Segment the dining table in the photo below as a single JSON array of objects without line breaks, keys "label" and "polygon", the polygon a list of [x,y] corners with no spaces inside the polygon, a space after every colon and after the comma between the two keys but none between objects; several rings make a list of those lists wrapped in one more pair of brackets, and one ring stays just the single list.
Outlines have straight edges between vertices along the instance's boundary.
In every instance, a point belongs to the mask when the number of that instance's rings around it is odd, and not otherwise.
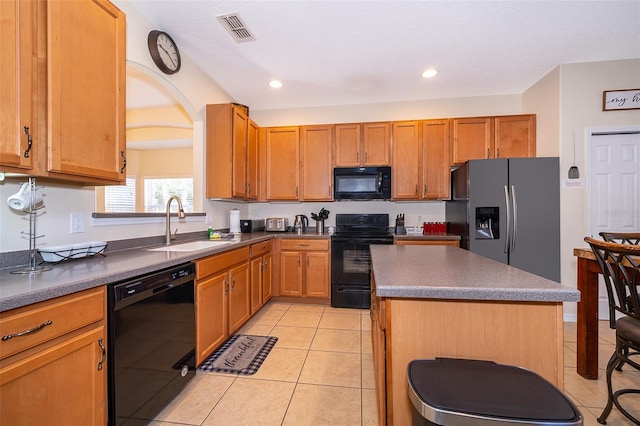
[{"label": "dining table", "polygon": [[573,253],[577,258],[577,288],[581,294],[580,300],[577,304],[577,371],[579,375],[587,379],[597,380],[598,376],[598,310],[599,289],[598,276],[602,272],[593,252],[590,248],[574,248]]},{"label": "dining table", "polygon": [[598,327],[599,313],[599,276],[602,272],[600,267],[591,248],[574,248],[573,253],[577,258],[577,288],[581,294],[581,298],[577,305],[577,371],[579,375],[587,379],[597,380],[598,376],[598,345],[599,331]]}]

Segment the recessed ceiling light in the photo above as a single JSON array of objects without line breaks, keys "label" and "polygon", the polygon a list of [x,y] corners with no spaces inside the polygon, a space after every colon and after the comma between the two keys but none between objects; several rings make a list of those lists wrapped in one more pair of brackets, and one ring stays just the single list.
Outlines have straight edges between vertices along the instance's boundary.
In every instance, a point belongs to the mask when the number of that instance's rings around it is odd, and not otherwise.
[{"label": "recessed ceiling light", "polygon": [[438,74],[437,70],[433,69],[427,69],[420,75],[424,78],[429,78],[433,77]]},{"label": "recessed ceiling light", "polygon": [[273,80],[269,82],[269,86],[277,89],[283,87],[283,83],[278,80]]}]

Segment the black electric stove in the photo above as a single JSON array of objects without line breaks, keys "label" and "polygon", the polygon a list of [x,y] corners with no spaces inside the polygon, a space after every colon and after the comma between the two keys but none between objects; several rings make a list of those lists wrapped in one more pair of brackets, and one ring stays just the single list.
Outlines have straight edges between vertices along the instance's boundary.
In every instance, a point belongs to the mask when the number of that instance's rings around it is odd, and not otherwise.
[{"label": "black electric stove", "polygon": [[331,240],[331,303],[332,307],[351,308],[370,308],[370,277],[371,267],[370,244],[393,244],[393,236],[389,230],[389,214],[336,214],[336,228]]}]

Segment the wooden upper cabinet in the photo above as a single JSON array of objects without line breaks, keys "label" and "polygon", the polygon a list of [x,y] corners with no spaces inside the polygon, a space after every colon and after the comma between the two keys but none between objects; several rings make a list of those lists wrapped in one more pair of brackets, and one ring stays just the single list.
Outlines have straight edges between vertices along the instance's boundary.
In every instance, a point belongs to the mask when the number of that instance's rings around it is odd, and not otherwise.
[{"label": "wooden upper cabinet", "polygon": [[495,147],[494,154],[496,158],[532,157],[536,156],[536,114],[530,114],[528,115],[519,115],[495,117],[494,131],[495,133]]},{"label": "wooden upper cabinet", "polygon": [[449,140],[450,142],[449,120],[445,119],[443,120],[430,120],[422,122],[422,189],[420,197],[423,199],[435,200],[450,199],[450,153]]},{"label": "wooden upper cabinet", "polygon": [[321,126],[306,126],[300,128],[301,175],[302,190],[300,194],[300,200],[309,201],[330,201],[333,199],[332,186],[332,178],[331,155],[333,126],[329,125],[323,125]]},{"label": "wooden upper cabinet", "polygon": [[232,197],[237,198],[245,198],[247,187],[247,156],[248,116],[241,108],[234,107],[232,118],[232,130],[233,134],[232,141]]},{"label": "wooden upper cabinet", "polygon": [[[0,63],[0,129],[0,170],[13,170],[27,173],[32,169],[35,148],[29,149],[29,134],[34,142],[37,126],[33,109],[33,98],[35,94],[36,71],[32,64],[36,55],[35,12],[35,3],[30,1],[8,0],[0,2],[0,49],[3,53]],[[28,128],[28,135],[24,128]]]},{"label": "wooden upper cabinet", "polygon": [[213,104],[206,106],[206,192],[207,198],[252,199],[257,198],[258,148],[258,126],[248,118],[248,109],[244,106],[236,104]]},{"label": "wooden upper cabinet", "polygon": [[363,123],[363,136],[364,166],[387,166],[391,164],[390,156],[391,136],[391,124],[388,122],[383,122],[379,123]]},{"label": "wooden upper cabinet", "polygon": [[250,119],[249,118],[247,134],[247,155],[246,188],[246,198],[249,199],[254,200],[258,199],[259,193],[258,172],[259,174],[259,128],[257,124]]},{"label": "wooden upper cabinet", "polygon": [[475,117],[473,118],[457,118],[452,120],[453,134],[452,153],[451,158],[453,164],[461,164],[470,159],[478,159],[491,158],[491,147],[493,136],[493,121],[491,117]]},{"label": "wooden upper cabinet", "polygon": [[47,17],[47,59],[48,73],[47,96],[48,127],[47,131],[48,151],[48,171],[57,174],[114,182],[123,182],[126,176],[125,161],[125,86],[126,82],[125,63],[125,14],[106,0],[85,1],[46,1]]},{"label": "wooden upper cabinet", "polygon": [[461,164],[470,159],[526,157],[536,157],[536,114],[525,114],[521,115],[466,118],[452,119],[452,139],[451,150],[452,164]]},{"label": "wooden upper cabinet", "polygon": [[419,196],[420,170],[421,146],[421,137],[422,129],[419,121],[411,121],[407,122],[394,122],[392,128],[393,145],[392,182],[392,200],[417,200]]},{"label": "wooden upper cabinet", "polygon": [[299,138],[300,132],[298,127],[276,127],[272,128],[267,128],[265,132],[265,158],[266,180],[266,200],[298,200],[299,194],[299,184],[300,180],[299,173]]},{"label": "wooden upper cabinet", "polygon": [[335,162],[335,166],[340,167],[355,167],[360,165],[361,137],[361,124],[337,124],[335,127],[334,154]]},{"label": "wooden upper cabinet", "polygon": [[391,127],[391,123],[387,122],[375,123],[335,124],[334,160],[335,158],[334,166],[339,167],[386,166],[390,165]]}]

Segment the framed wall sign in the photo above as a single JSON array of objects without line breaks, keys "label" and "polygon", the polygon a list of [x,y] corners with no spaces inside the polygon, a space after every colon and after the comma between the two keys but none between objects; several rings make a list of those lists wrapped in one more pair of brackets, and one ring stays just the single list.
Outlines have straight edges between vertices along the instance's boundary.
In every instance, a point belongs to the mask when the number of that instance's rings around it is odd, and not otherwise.
[{"label": "framed wall sign", "polygon": [[640,89],[628,89],[624,90],[619,90],[603,91],[603,111],[621,110],[640,109]]}]

